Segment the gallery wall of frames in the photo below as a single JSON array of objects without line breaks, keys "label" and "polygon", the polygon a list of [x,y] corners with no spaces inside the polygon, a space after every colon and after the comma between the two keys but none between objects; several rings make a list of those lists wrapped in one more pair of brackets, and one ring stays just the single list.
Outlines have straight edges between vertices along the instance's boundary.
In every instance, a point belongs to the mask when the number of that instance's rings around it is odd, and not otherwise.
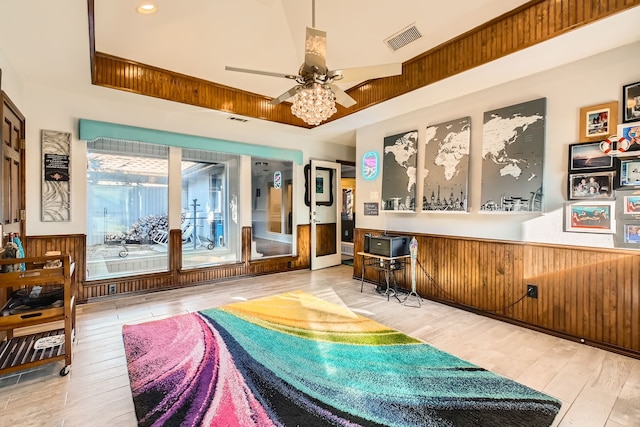
[{"label": "gallery wall of frames", "polygon": [[619,247],[640,249],[640,81],[622,86],[621,115],[618,119],[619,107],[618,100],[580,108],[580,127],[579,143],[569,144],[567,191],[568,201],[565,206],[565,231],[572,232],[613,234],[615,245]]}]

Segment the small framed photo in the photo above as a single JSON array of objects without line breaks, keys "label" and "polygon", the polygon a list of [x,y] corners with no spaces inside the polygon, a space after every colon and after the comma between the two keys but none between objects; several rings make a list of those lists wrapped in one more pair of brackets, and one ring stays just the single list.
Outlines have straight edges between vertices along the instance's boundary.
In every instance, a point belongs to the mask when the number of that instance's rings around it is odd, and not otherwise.
[{"label": "small framed photo", "polygon": [[624,247],[629,248],[640,249],[640,221],[619,221],[618,223],[616,239],[615,240],[615,247]]},{"label": "small framed photo", "polygon": [[623,122],[626,123],[640,120],[640,82],[628,84],[623,86],[623,91],[622,95],[623,103]]},{"label": "small framed photo", "polygon": [[617,126],[617,136],[618,138],[622,137],[629,141],[629,145],[624,152],[624,155],[627,156],[635,155],[640,156],[640,121],[622,124]]},{"label": "small framed photo", "polygon": [[320,167],[316,167],[316,178],[310,177],[310,165],[308,164],[304,166],[305,180],[305,204],[309,207],[311,200],[311,191],[315,191],[315,195],[316,205],[328,206],[332,206],[334,202],[333,185],[333,171],[334,170]]},{"label": "small framed photo", "polygon": [[616,230],[615,225],[615,202],[595,201],[586,201],[582,202],[568,203],[565,206],[565,231],[570,232],[594,233],[607,234],[614,234]]},{"label": "small framed photo", "polygon": [[613,199],[613,187],[615,172],[611,171],[609,172],[601,172],[569,174],[568,185],[568,195],[570,200],[594,199]]},{"label": "small framed photo", "polygon": [[632,158],[628,159],[619,159],[619,169],[618,174],[619,178],[618,182],[620,187],[631,187],[640,186],[640,158]]},{"label": "small framed photo", "polygon": [[618,219],[633,220],[640,220],[640,189],[633,190],[616,190],[616,210]]},{"label": "small framed photo", "polygon": [[580,171],[587,171],[585,172],[600,170],[605,171],[607,170],[615,170],[615,165],[613,157],[606,154],[600,149],[600,141],[596,142],[569,144],[569,172]]},{"label": "small framed photo", "polygon": [[614,101],[606,103],[580,108],[580,133],[579,137],[581,141],[586,141],[603,140],[608,136],[615,132],[615,128],[618,122],[618,101]]}]

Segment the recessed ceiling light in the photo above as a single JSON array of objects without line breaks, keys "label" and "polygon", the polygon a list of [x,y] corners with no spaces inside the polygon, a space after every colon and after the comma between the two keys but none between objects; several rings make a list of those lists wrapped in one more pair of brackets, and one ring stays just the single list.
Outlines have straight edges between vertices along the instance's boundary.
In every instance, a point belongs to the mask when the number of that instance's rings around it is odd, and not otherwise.
[{"label": "recessed ceiling light", "polygon": [[155,4],[148,2],[147,2],[140,4],[136,9],[138,13],[145,14],[151,14],[156,12],[157,8]]}]

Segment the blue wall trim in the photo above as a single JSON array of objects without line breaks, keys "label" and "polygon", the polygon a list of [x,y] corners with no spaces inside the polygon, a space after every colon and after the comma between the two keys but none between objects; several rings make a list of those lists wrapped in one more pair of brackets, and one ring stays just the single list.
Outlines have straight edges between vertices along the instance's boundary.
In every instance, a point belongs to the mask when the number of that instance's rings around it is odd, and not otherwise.
[{"label": "blue wall trim", "polygon": [[79,119],[79,140],[92,141],[100,137],[159,144],[164,145],[221,152],[241,155],[245,155],[275,159],[288,160],[301,165],[303,161],[303,151],[251,144],[171,132],[138,127],[83,119]]}]

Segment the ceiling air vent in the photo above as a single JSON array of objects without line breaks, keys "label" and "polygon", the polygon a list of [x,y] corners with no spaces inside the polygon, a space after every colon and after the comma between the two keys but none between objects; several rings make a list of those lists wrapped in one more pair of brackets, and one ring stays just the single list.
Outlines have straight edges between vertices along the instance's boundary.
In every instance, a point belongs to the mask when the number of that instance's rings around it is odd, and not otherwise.
[{"label": "ceiling air vent", "polygon": [[227,118],[230,119],[228,120],[243,122],[243,123],[248,121],[248,119],[246,119],[234,116],[231,116]]},{"label": "ceiling air vent", "polygon": [[414,23],[391,36],[384,40],[385,44],[394,52],[414,41],[422,37],[422,35],[417,28]]}]

